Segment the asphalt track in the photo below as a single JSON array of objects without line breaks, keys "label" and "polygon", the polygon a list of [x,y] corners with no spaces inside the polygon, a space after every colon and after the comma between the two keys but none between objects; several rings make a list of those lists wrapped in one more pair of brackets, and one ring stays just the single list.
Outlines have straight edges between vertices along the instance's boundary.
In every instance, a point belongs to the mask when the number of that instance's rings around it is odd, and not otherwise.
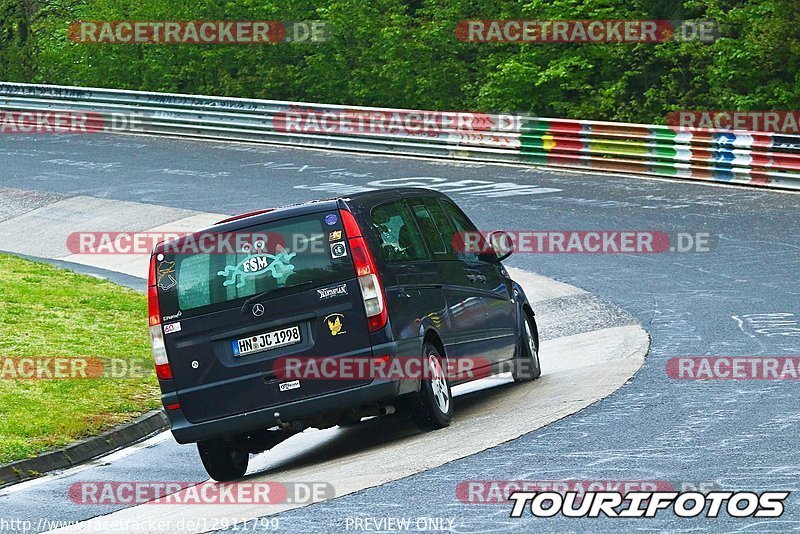
[{"label": "asphalt track", "polygon": [[[155,514],[151,503],[136,507],[131,501],[99,512],[96,504],[75,503],[69,498],[85,493],[74,484],[92,484],[113,470],[113,480],[153,482],[153,473],[173,477],[175,469],[151,469],[143,476],[141,468],[160,464],[160,457],[169,449],[181,449],[180,463],[197,463],[192,447],[178,447],[168,434],[148,441],[148,445],[134,447],[90,465],[49,474],[43,478],[4,489],[5,502],[32,531],[45,531],[62,521],[87,521],[69,530],[87,532],[201,532],[222,526],[254,521],[265,513],[275,513],[396,480],[487,449],[576,412],[621,387],[640,367],[650,344],[647,334],[626,312],[578,288],[536,274],[509,267],[510,274],[523,286],[537,312],[542,342],[543,377],[535,383],[514,388],[507,374],[454,388],[459,416],[446,433],[421,433],[401,416],[367,422],[350,432],[339,428],[322,431],[309,430],[253,459],[247,483],[277,483],[293,487],[325,484],[323,492],[308,499],[299,498],[297,492],[268,506],[261,504],[159,506]],[[35,258],[142,289],[148,266],[148,247],[140,254],[89,255],[68,253],[65,244],[74,228],[120,228],[147,233],[160,229],[166,231],[191,230],[207,226],[227,216],[133,202],[82,196],[49,196],[18,189],[1,189],[0,204],[21,207],[0,223],[0,249],[22,254],[40,251],[48,256]],[[178,481],[191,487],[171,494],[171,498],[184,500],[200,488],[208,488],[202,477]],[[491,416],[503,412],[514,424]],[[42,517],[42,501],[48,502],[47,515]],[[125,460],[110,464],[114,457]]]},{"label": "asphalt track", "polygon": [[[800,470],[798,381],[675,381],[664,372],[669,357],[709,355],[796,356],[800,353],[798,296],[800,195],[675,181],[555,172],[508,166],[357,155],[298,149],[133,137],[92,135],[83,137],[3,136],[0,140],[0,187],[37,191],[22,202],[0,207],[3,220],[64,195],[124,200],[188,210],[231,213],[336,194],[357,187],[383,187],[391,184],[434,185],[448,191],[483,229],[538,230],[652,230],[710,234],[717,245],[709,252],[645,254],[515,254],[505,263],[578,286],[629,311],[653,337],[651,351],[641,370],[624,388],[579,413],[491,449],[370,489],[277,515],[281,530],[332,531],[355,528],[355,518],[441,518],[457,532],[646,530],[755,532],[800,530],[800,500],[792,493],[782,518],[774,520],[682,519],[665,514],[645,520],[508,519],[509,504],[467,504],[457,500],[458,483],[471,480],[584,480],[667,481],[678,487],[706,482],[728,490],[798,490]],[[152,481],[154,469],[168,466],[169,477],[159,472],[160,479],[188,480],[204,478],[198,464],[181,449],[150,444],[150,465],[131,465],[127,470]],[[38,515],[63,496],[63,487],[35,484],[38,502],[12,500],[27,489],[0,498],[3,517],[17,513],[19,505]],[[92,479],[113,480],[117,468],[137,455],[131,454],[109,464]],[[511,413],[491,413],[486,426],[516,424]],[[29,255],[55,257],[50,251],[27,250]],[[92,514],[109,513],[100,506]]]}]

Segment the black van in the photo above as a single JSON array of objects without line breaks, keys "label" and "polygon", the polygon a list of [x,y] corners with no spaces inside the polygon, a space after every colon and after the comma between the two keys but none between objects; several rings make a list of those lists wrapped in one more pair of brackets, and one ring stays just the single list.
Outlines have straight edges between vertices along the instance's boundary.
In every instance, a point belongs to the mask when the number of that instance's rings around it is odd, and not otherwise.
[{"label": "black van", "polygon": [[218,222],[214,227],[155,246],[150,263],[148,302],[153,354],[164,403],[175,439],[180,443],[197,443],[203,464],[212,478],[222,481],[244,476],[250,453],[266,450],[304,428],[354,424],[364,417],[407,411],[422,430],[448,426],[453,414],[450,386],[510,369],[518,382],[539,377],[538,332],[533,312],[521,287],[509,277],[500,261],[511,254],[510,236],[500,231],[484,237],[449,197],[426,189],[404,188],[374,191],[245,214]]}]

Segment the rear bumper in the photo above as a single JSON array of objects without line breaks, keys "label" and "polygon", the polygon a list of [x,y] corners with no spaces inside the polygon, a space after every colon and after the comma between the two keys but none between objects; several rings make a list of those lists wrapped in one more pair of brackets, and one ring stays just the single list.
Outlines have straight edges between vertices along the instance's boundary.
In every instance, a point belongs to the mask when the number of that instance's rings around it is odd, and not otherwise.
[{"label": "rear bumper", "polygon": [[[274,413],[279,412],[281,422],[290,422],[343,411],[347,409],[391,400],[403,395],[419,390],[420,384],[419,380],[400,380],[385,378],[377,378],[370,383],[346,389],[271,406],[266,408],[199,422],[190,422],[181,409],[166,411],[171,424],[171,430],[177,442],[183,444],[221,437],[239,435],[269,428],[279,424]],[[393,355],[404,354],[421,354],[421,339],[411,338],[398,341],[386,341],[371,345],[372,353]],[[166,406],[179,401],[178,396],[174,391],[162,394],[162,402]]]},{"label": "rear bumper", "polygon": [[218,437],[241,434],[271,427],[278,424],[274,413],[279,412],[281,421],[288,422],[343,410],[349,408],[391,399],[405,393],[408,385],[398,381],[375,382],[366,385],[263,409],[198,423],[189,422],[180,409],[167,411],[173,435],[178,443],[190,443]]}]

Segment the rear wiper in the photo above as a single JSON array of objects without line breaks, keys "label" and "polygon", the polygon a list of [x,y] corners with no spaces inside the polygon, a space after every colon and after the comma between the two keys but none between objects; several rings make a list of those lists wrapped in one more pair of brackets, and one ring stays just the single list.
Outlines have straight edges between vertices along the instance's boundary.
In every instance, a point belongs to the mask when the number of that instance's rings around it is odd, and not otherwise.
[{"label": "rear wiper", "polygon": [[244,312],[249,306],[267,298],[279,295],[289,289],[312,285],[313,281],[304,282],[292,285],[280,287],[260,293],[246,300],[242,306],[241,311]]}]

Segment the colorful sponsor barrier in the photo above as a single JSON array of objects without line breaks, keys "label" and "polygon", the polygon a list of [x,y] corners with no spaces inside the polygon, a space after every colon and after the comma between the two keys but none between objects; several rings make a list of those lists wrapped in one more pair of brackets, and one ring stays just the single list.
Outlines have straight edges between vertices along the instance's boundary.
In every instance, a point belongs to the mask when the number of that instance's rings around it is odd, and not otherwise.
[{"label": "colorful sponsor barrier", "polygon": [[800,189],[800,136],[761,132],[688,129],[674,126],[645,125],[552,119],[523,118],[521,129],[521,153],[524,160],[534,164],[649,175],[764,186],[787,189]]},{"label": "colorful sponsor barrier", "polygon": [[[681,126],[650,125],[531,117],[517,115],[356,107],[264,100],[43,85],[0,83],[0,112],[13,113],[51,111],[93,113],[108,119],[125,113],[138,119],[129,127],[131,133],[318,147],[322,148],[526,164],[607,173],[621,173],[739,184],[800,191],[800,135],[767,132],[700,129]],[[30,134],[14,128],[15,121],[0,122],[0,134]],[[125,123],[108,131],[126,131]]]}]

